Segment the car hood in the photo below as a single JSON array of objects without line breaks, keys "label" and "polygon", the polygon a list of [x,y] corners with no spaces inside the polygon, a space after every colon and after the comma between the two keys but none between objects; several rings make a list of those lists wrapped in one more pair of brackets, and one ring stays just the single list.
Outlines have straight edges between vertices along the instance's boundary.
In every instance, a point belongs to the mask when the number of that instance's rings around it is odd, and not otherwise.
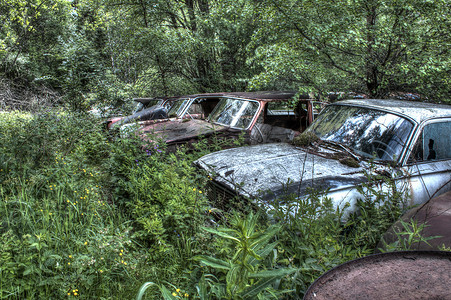
[{"label": "car hood", "polygon": [[201,135],[207,136],[215,132],[226,130],[229,127],[226,127],[210,123],[204,120],[192,119],[170,119],[165,121],[143,126],[140,130],[140,134],[144,140],[155,140],[155,137],[163,139],[167,143],[169,144],[197,138]]},{"label": "car hood", "polygon": [[232,190],[236,190],[239,194],[250,197],[257,197],[263,200],[270,200],[281,196],[286,193],[290,194],[294,193],[300,196],[304,195],[310,187],[321,192],[325,190],[332,191],[353,187],[367,180],[363,173],[363,166],[357,168],[348,166],[339,162],[338,160],[306,152],[298,147],[285,143],[277,143],[229,149],[209,154],[198,159],[195,164],[201,168],[206,170],[215,177],[215,181],[226,186]]}]

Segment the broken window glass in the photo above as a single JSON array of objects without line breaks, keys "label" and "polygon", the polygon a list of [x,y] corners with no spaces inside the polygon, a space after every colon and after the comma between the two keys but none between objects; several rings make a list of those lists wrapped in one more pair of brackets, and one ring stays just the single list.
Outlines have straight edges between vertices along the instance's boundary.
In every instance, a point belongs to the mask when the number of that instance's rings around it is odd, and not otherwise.
[{"label": "broken window glass", "polygon": [[451,145],[451,136],[442,133],[451,131],[451,122],[446,121],[444,122],[435,122],[425,125],[417,141],[416,141],[414,149],[411,156],[409,160],[410,163],[425,161],[430,161],[446,159],[451,159],[451,147],[448,145]]},{"label": "broken window glass", "polygon": [[258,102],[254,101],[245,100],[232,98],[223,98],[218,104],[213,111],[210,116],[210,121],[216,123],[227,126],[239,128],[244,129],[248,128],[252,121],[259,108]]}]

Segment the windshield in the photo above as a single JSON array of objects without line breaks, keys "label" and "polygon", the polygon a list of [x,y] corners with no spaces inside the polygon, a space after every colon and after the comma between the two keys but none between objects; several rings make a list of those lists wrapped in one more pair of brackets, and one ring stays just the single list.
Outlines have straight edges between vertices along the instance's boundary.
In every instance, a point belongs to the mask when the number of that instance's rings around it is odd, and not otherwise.
[{"label": "windshield", "polygon": [[357,154],[368,157],[374,157],[375,160],[397,160],[401,154],[404,146],[413,128],[413,124],[405,118],[386,112],[365,108],[337,105],[333,105],[325,108],[308,130],[309,132],[313,132],[322,140],[339,143],[351,149]]},{"label": "windshield", "polygon": [[259,108],[259,103],[255,101],[246,100],[231,98],[222,98],[216,106],[210,115],[209,121],[212,122],[227,126],[239,128],[243,129],[247,129],[250,125],[253,119]]},{"label": "windshield", "polygon": [[184,111],[186,106],[190,101],[192,99],[187,98],[183,99],[175,100],[168,112],[168,116],[171,117],[181,117],[182,112]]}]

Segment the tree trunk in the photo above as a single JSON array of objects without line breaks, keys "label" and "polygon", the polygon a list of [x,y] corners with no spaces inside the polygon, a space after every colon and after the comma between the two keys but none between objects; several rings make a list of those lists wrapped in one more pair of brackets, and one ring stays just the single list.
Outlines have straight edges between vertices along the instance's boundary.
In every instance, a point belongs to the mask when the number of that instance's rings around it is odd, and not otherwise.
[{"label": "tree trunk", "polygon": [[377,59],[374,48],[375,41],[375,37],[377,13],[377,1],[369,0],[367,3],[367,16],[366,20],[367,42],[367,46],[366,69],[366,82],[367,88],[371,97],[377,97],[379,88],[378,77],[378,69],[376,59]]}]

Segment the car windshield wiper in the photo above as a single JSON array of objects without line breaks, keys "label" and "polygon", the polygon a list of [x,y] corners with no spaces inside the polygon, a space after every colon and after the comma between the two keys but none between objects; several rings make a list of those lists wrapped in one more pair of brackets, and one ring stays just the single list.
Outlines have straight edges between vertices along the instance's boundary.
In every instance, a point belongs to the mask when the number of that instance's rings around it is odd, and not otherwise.
[{"label": "car windshield wiper", "polygon": [[341,143],[333,141],[327,140],[322,140],[322,142],[328,144],[333,145],[342,149],[354,158],[355,160],[360,161],[360,158],[352,152],[349,148]]}]

